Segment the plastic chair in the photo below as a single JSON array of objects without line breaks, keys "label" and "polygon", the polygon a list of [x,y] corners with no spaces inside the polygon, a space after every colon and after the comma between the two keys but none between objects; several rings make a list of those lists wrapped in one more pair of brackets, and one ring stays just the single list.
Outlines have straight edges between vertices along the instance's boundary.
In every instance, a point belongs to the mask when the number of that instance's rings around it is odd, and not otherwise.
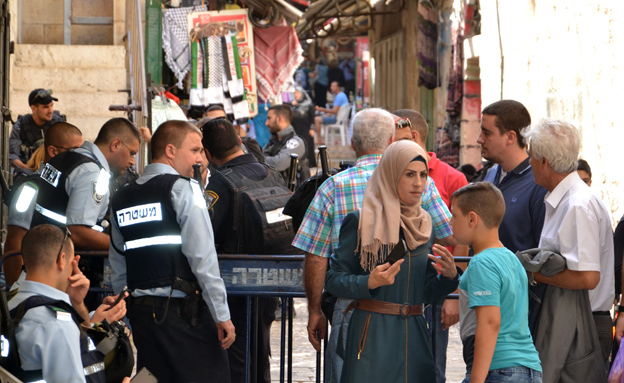
[{"label": "plastic chair", "polygon": [[327,144],[331,145],[329,133],[332,131],[336,131],[340,135],[341,139],[341,143],[343,146],[347,145],[347,140],[346,140],[349,123],[349,115],[351,108],[351,104],[346,104],[341,106],[338,112],[336,117],[337,121],[335,124],[329,124],[324,126],[325,130],[324,136]]}]

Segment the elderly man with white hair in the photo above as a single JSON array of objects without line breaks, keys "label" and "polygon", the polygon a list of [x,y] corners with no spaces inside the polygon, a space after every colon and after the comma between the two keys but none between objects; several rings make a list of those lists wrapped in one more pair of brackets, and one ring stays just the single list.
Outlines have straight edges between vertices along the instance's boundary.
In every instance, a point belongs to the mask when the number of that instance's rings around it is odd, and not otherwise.
[{"label": "elderly man with white hair", "polygon": [[566,289],[587,289],[592,312],[601,346],[603,359],[607,362],[612,344],[612,324],[610,314],[614,298],[614,247],[611,220],[607,209],[597,194],[583,182],[576,171],[579,152],[580,141],[577,129],[566,121],[549,119],[544,119],[522,133],[529,142],[529,156],[536,183],[546,188],[548,192],[545,197],[546,213],[539,246],[557,251],[565,258],[567,267],[564,271],[549,278],[536,272],[535,277],[536,282],[557,286]]},{"label": "elderly man with white hair", "polygon": [[[353,167],[330,178],[321,185],[307,211],[293,243],[294,246],[306,252],[305,271],[305,284],[309,311],[308,334],[310,342],[320,352],[320,340],[325,337],[326,319],[321,310],[321,298],[330,256],[338,244],[340,228],[343,220],[347,214],[360,208],[366,186],[384,151],[394,141],[395,117],[383,109],[372,108],[360,111],[354,118],[352,143],[357,159]],[[432,180],[428,177],[422,197],[422,206],[432,217],[434,239],[446,246],[456,245],[450,226],[450,213],[441,198]],[[339,382],[342,368],[342,360],[335,352],[337,345],[339,331],[332,331],[327,349],[326,382]],[[338,299],[334,309],[332,322],[338,330],[341,325],[345,340],[350,315],[343,319],[343,314],[350,300]]]}]

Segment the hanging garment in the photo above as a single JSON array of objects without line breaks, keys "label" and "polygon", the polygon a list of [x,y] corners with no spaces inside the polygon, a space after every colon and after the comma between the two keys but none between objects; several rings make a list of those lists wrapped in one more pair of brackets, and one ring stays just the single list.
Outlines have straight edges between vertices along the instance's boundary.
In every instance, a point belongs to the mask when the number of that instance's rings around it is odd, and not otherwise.
[{"label": "hanging garment", "polygon": [[183,81],[186,75],[191,68],[191,53],[189,47],[188,23],[187,14],[191,12],[207,11],[207,6],[197,6],[193,7],[163,9],[162,27],[163,33],[162,37],[163,41],[163,47],[166,62],[178,80],[176,84],[178,88],[183,89]]},{"label": "hanging garment", "polygon": [[229,73],[228,78],[228,88],[232,102],[232,106],[234,117],[237,121],[246,122],[249,117],[249,106],[246,99],[245,91],[239,54],[236,36],[231,36],[226,37],[227,55],[224,55],[224,62],[227,62],[227,66],[224,65],[224,69]]},{"label": "hanging garment", "polygon": [[254,29],[254,38],[256,73],[259,97],[265,100],[270,100],[276,98],[284,84],[293,77],[294,73],[297,69],[303,60],[302,49],[296,34],[294,27],[274,27],[263,29],[258,28]]},{"label": "hanging garment", "polygon": [[437,55],[438,51],[437,46],[438,40],[437,11],[433,8],[423,5],[419,3],[418,8],[418,64],[419,77],[418,86],[424,86],[429,89],[435,89],[438,85],[437,63],[438,59]]},{"label": "hanging garment", "polygon": [[211,36],[208,39],[208,87],[204,94],[204,99],[205,105],[222,104],[224,103],[223,74],[223,58],[221,46],[221,37]]}]

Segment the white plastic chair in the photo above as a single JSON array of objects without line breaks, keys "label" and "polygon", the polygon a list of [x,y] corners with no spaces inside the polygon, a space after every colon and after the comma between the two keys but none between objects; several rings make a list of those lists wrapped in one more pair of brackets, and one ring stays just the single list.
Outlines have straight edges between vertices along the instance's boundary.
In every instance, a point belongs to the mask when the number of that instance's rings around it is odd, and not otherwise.
[{"label": "white plastic chair", "polygon": [[329,124],[324,126],[325,130],[324,135],[327,145],[331,145],[332,141],[330,139],[329,133],[335,131],[340,135],[341,139],[341,143],[343,146],[347,145],[347,133],[349,125],[349,115],[351,108],[351,104],[346,104],[341,106],[337,114],[336,118],[337,122],[333,124]]}]

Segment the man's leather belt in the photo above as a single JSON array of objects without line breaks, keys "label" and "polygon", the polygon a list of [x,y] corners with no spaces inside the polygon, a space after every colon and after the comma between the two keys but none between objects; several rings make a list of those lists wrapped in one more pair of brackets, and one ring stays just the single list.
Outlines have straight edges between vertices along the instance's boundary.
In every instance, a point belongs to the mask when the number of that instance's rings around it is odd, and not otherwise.
[{"label": "man's leather belt", "polygon": [[[136,305],[146,306],[154,308],[163,309],[165,308],[167,303],[168,297],[152,296],[141,296],[139,297],[132,297],[131,304]],[[183,304],[184,298],[171,298],[169,305],[169,308],[175,310],[179,308]]]},{"label": "man's leather belt", "polygon": [[423,315],[423,305],[411,305],[407,302],[402,304],[386,302],[377,300],[365,299],[367,300],[358,300],[351,302],[347,308],[347,312],[354,308],[365,311],[390,315],[398,315],[404,318],[411,316],[419,316]]}]

